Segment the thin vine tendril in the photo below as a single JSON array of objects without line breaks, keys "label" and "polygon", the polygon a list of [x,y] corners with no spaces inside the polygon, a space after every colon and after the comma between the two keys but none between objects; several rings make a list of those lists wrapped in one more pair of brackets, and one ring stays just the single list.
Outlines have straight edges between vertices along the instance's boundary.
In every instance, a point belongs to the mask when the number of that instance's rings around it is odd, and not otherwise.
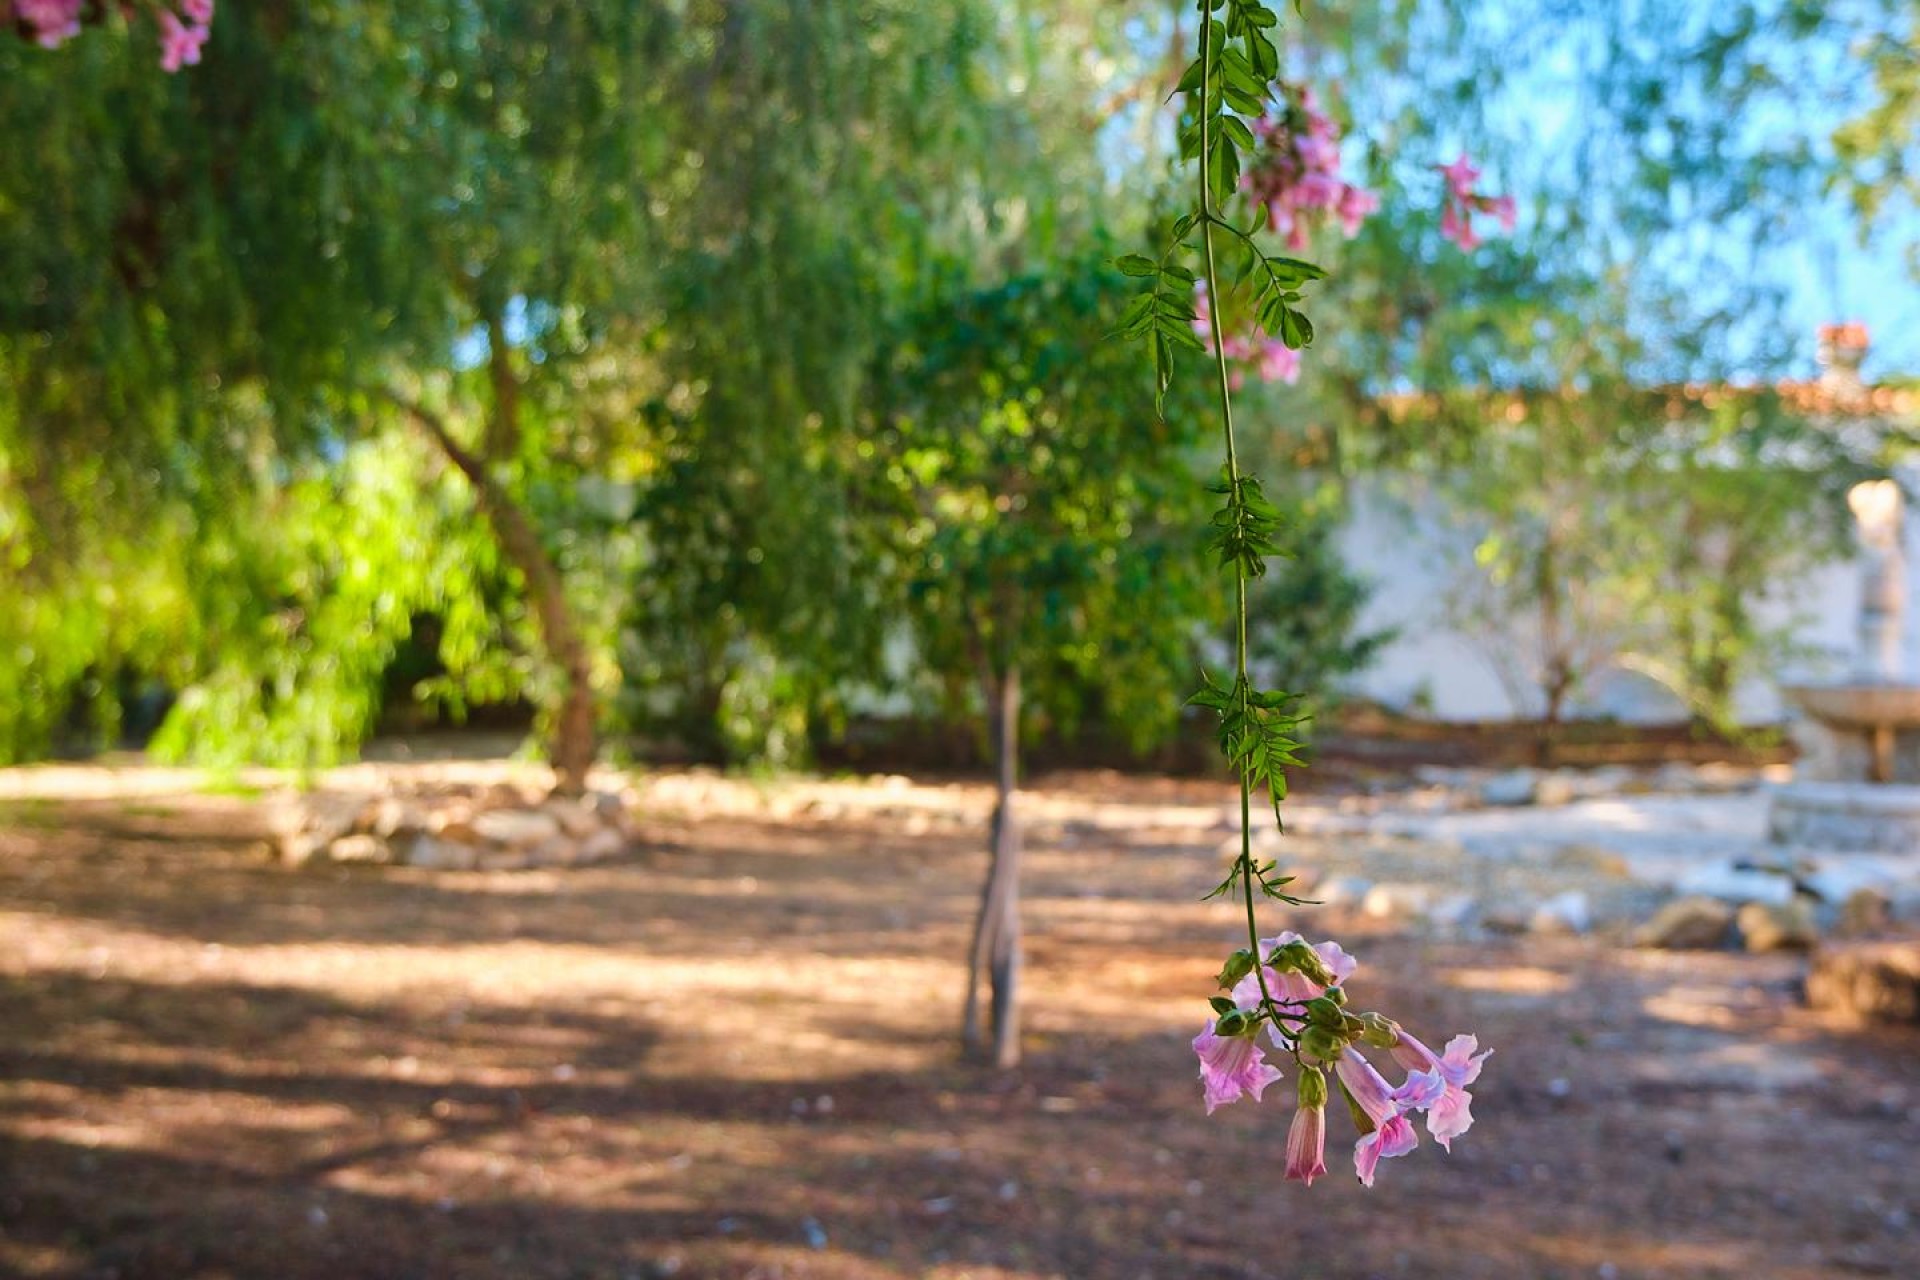
[{"label": "thin vine tendril", "polygon": [[[1243,768],[1240,772],[1240,851],[1238,867],[1245,909],[1249,951],[1257,958],[1254,967],[1264,1011],[1278,1017],[1266,983],[1265,966],[1258,963],[1259,939],[1254,888],[1256,877],[1252,855],[1251,802],[1252,779]],[[1221,325],[1222,306],[1213,305],[1208,308],[1224,437],[1226,479],[1231,492],[1238,492],[1240,479],[1232,407],[1230,379]],[[1203,105],[1199,115],[1202,164],[1197,165],[1205,280],[1209,300],[1220,298],[1212,232],[1215,221],[1209,171],[1205,158],[1211,154],[1210,112]],[[1236,624],[1235,641],[1236,695],[1243,716],[1251,710],[1246,702],[1250,685],[1248,655],[1248,578],[1244,563],[1234,561]],[[1213,60],[1212,21],[1203,10],[1201,26],[1202,97],[1211,81]]]}]

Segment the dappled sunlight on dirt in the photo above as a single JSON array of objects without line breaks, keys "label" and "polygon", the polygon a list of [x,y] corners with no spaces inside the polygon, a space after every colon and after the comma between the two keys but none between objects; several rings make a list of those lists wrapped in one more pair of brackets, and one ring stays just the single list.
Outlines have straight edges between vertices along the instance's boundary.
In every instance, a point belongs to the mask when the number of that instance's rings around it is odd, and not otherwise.
[{"label": "dappled sunlight on dirt", "polygon": [[[558,872],[283,869],[267,857],[260,801],[186,791],[12,801],[0,809],[0,1272],[32,1276],[964,1277],[1811,1276],[1920,1274],[1910,1147],[1920,1136],[1920,1037],[1838,1034],[1796,1008],[1793,957],[1636,955],[1583,939],[1438,943],[1328,911],[1292,918],[1345,940],[1364,962],[1352,991],[1438,1040],[1469,1029],[1497,1047],[1475,1104],[1479,1125],[1446,1156],[1429,1142],[1362,1193],[1336,1141],[1333,1177],[1307,1193],[1277,1181],[1288,1108],[1237,1106],[1205,1119],[1187,1042],[1236,915],[1196,899],[1215,877],[1217,788],[1145,788],[1152,824],[1091,782],[1048,790],[1030,831],[1028,1065],[1000,1076],[959,1063],[953,1040],[983,839],[977,788],[836,784],[763,815],[644,812],[645,842],[625,861]],[[1247,1247],[1248,1226],[1293,1248],[1295,1259]],[[1300,844],[1334,866],[1338,846]]]},{"label": "dappled sunlight on dirt", "polygon": [[1568,975],[1541,968],[1514,964],[1500,968],[1452,967],[1441,976],[1445,984],[1465,991],[1504,994],[1527,1001],[1560,994],[1571,989],[1574,984]]}]

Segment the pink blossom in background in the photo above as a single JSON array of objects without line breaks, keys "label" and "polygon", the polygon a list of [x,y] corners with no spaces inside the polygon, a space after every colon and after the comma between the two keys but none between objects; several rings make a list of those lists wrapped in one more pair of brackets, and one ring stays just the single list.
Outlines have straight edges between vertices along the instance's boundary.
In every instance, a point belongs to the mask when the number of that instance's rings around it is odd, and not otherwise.
[{"label": "pink blossom in background", "polygon": [[1291,385],[1298,382],[1301,365],[1299,352],[1274,338],[1262,341],[1259,363],[1259,372],[1263,381],[1283,381]]},{"label": "pink blossom in background", "polygon": [[[179,10],[154,6],[154,16],[160,39],[162,69],[170,73],[200,63],[203,48],[210,34],[210,25],[215,9],[215,0],[178,0]],[[83,15],[86,11],[86,0],[0,0],[0,26],[10,18],[17,19],[38,45],[53,50],[81,33]]]},{"label": "pink blossom in background", "polygon": [[80,33],[80,16],[85,0],[15,0],[14,11],[33,31],[35,41],[43,48],[53,49]]},{"label": "pink blossom in background", "polygon": [[196,23],[184,25],[172,11],[162,10],[157,17],[162,43],[161,65],[163,70],[170,73],[177,72],[182,66],[197,65],[201,58],[201,49],[209,34],[208,27]]},{"label": "pink blossom in background", "polygon": [[1517,204],[1511,195],[1489,196],[1478,193],[1477,185],[1481,172],[1463,152],[1452,164],[1433,166],[1445,179],[1441,225],[1441,234],[1465,252],[1471,252],[1485,242],[1473,221],[1475,213],[1490,214],[1495,217],[1504,233],[1511,234],[1517,225]]},{"label": "pink blossom in background", "polygon": [[1464,252],[1472,252],[1483,242],[1473,227],[1470,214],[1465,213],[1460,205],[1450,200],[1442,212],[1441,229],[1443,237],[1453,242]]},{"label": "pink blossom in background", "polygon": [[1449,1150],[1452,1139],[1465,1133],[1472,1125],[1471,1096],[1466,1087],[1477,1080],[1485,1060],[1493,1050],[1478,1051],[1477,1036],[1459,1035],[1449,1040],[1443,1053],[1438,1055],[1413,1036],[1402,1033],[1400,1041],[1391,1052],[1396,1061],[1410,1071],[1438,1072],[1444,1083],[1443,1095],[1428,1109],[1428,1129],[1437,1142]]},{"label": "pink blossom in background", "polygon": [[1232,1102],[1249,1093],[1257,1102],[1267,1085],[1283,1077],[1281,1071],[1266,1062],[1264,1053],[1250,1036],[1223,1037],[1215,1034],[1216,1020],[1209,1019],[1205,1030],[1193,1040],[1192,1046],[1199,1058],[1207,1111],[1209,1115],[1218,1107]]},{"label": "pink blossom in background", "polygon": [[1306,247],[1313,226],[1330,218],[1337,220],[1348,237],[1355,235],[1364,219],[1378,208],[1378,198],[1344,180],[1340,174],[1340,133],[1333,120],[1322,112],[1311,88],[1301,88],[1294,104],[1276,116],[1264,117],[1253,126],[1260,149],[1247,168],[1242,185],[1253,201],[1266,208],[1269,228],[1296,251]]},{"label": "pink blossom in background", "polygon": [[1462,153],[1458,159],[1449,165],[1435,166],[1446,180],[1448,192],[1454,199],[1464,201],[1471,198],[1481,171],[1471,163],[1466,154]]},{"label": "pink blossom in background", "polygon": [[[1245,386],[1248,365],[1252,365],[1262,382],[1283,381],[1289,384],[1297,383],[1300,373],[1300,357],[1298,352],[1273,339],[1261,339],[1256,343],[1243,337],[1231,336],[1224,339],[1224,351],[1229,364],[1228,380],[1230,389],[1237,391]],[[1205,280],[1199,280],[1195,287],[1193,329],[1209,355],[1213,352],[1210,302]]]},{"label": "pink blossom in background", "polygon": [[1365,218],[1378,210],[1380,203],[1378,196],[1371,192],[1355,187],[1348,187],[1342,193],[1334,210],[1341,223],[1344,234],[1350,239],[1357,234]]},{"label": "pink blossom in background", "polygon": [[1212,339],[1210,301],[1206,279],[1197,280],[1195,288],[1193,330],[1205,346],[1210,355],[1212,350]]}]

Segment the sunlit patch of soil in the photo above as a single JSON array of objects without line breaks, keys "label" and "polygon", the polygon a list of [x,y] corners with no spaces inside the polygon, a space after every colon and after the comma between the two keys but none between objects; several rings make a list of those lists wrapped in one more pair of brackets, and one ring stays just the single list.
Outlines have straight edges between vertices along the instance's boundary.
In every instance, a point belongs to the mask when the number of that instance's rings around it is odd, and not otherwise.
[{"label": "sunlit patch of soil", "polygon": [[[992,1277],[1811,1277],[1920,1274],[1911,1150],[1920,1136],[1920,1038],[1908,1033],[1840,1034],[1797,1009],[1794,957],[1643,955],[1588,940],[1419,941],[1331,911],[1274,913],[1267,925],[1341,936],[1363,960],[1351,992],[1438,1041],[1469,1029],[1497,1048],[1476,1098],[1477,1127],[1446,1156],[1429,1141],[1363,1193],[1336,1138],[1330,1179],[1308,1192],[1279,1182],[1287,1097],[1202,1116],[1190,1050],[1212,972],[1243,926],[1233,906],[1196,900],[1218,877],[1221,789],[1093,776],[1035,792],[1026,895],[1028,1061],[1005,1075],[961,1063],[954,1042],[988,798],[977,784],[839,783],[733,792],[740,805],[644,811],[645,843],[625,861],[566,871],[471,873],[280,868],[262,845],[267,800],[124,776],[68,797],[15,781],[0,819],[0,1272],[30,1276],[211,1277]],[[1294,842],[1304,862],[1339,867],[1341,845]],[[1448,852],[1394,849],[1444,877]]]}]

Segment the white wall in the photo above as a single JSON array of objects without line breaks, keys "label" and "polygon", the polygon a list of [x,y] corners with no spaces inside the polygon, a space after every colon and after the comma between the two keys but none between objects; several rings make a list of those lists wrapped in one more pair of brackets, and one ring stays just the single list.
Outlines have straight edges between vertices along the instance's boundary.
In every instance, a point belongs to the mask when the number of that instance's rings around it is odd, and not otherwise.
[{"label": "white wall", "polygon": [[[1394,627],[1400,634],[1352,684],[1356,693],[1384,704],[1446,720],[1502,719],[1533,715],[1538,708],[1517,701],[1498,675],[1500,651],[1521,656],[1531,641],[1522,625],[1492,637],[1464,633],[1447,625],[1448,601],[1477,570],[1472,561],[1473,535],[1450,518],[1417,477],[1363,477],[1351,488],[1350,515],[1337,544],[1351,569],[1373,583],[1374,591],[1360,622],[1363,631]],[[1766,623],[1788,622],[1794,641],[1814,655],[1740,691],[1740,711],[1749,723],[1775,722],[1787,716],[1779,684],[1843,679],[1852,671],[1857,653],[1861,579],[1858,564],[1846,560],[1824,566],[1801,582],[1785,584],[1756,605]],[[1672,720],[1685,714],[1679,702],[1654,682],[1630,672],[1612,671],[1595,680],[1576,708],[1577,713],[1641,722]],[[1905,526],[1910,601],[1920,602],[1920,519],[1910,513]],[[1906,677],[1920,673],[1920,627],[1910,620],[1905,635]],[[1908,486],[1920,486],[1920,475],[1907,475]]]}]

